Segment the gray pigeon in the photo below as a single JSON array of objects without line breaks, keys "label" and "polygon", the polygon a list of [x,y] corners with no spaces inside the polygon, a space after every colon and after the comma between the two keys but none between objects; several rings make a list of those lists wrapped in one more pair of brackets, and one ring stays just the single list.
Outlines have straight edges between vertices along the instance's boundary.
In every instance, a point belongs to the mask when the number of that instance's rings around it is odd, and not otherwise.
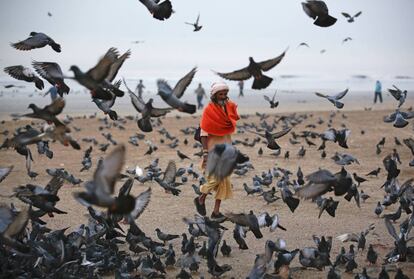
[{"label": "gray pigeon", "polygon": [[154,129],[152,129],[151,120],[150,122],[151,117],[160,117],[165,115],[173,109],[171,108],[155,108],[152,106],[153,100],[151,97],[146,104],[143,99],[139,96],[135,94],[132,90],[131,91],[124,80],[125,87],[126,87],[130,96],[132,104],[137,111],[141,113],[142,116],[137,122],[138,127],[144,132],[150,132]]},{"label": "gray pigeon", "polygon": [[57,63],[51,62],[41,62],[33,61],[32,64],[37,73],[43,78],[47,80],[52,86],[55,86],[60,96],[61,96],[62,98],[64,93],[68,94],[70,89],[64,82],[64,77],[62,71],[60,67]]},{"label": "gray pigeon", "polygon": [[88,181],[85,185],[87,191],[74,193],[75,198],[82,204],[86,206],[95,205],[108,208],[108,212],[116,214],[126,214],[135,209],[135,198],[129,195],[123,195],[117,198],[110,196],[113,194],[117,178],[124,165],[126,149],[124,145],[119,145],[104,159],[99,162],[92,181]]},{"label": "gray pigeon", "polygon": [[194,30],[192,31],[196,32],[200,30],[201,30],[202,26],[200,24],[199,26],[199,21],[200,15],[199,13],[196,21],[197,22],[193,23],[185,22],[185,24],[192,25],[194,28]]},{"label": "gray pigeon", "polygon": [[402,90],[397,87],[398,86],[393,85],[393,87],[396,89],[388,89],[388,90],[393,97],[398,101],[399,101],[399,103],[398,107],[401,107],[404,103],[406,99],[407,94],[407,90],[402,91]]},{"label": "gray pigeon", "polygon": [[116,88],[107,81],[108,75],[110,78],[111,69],[112,65],[116,63],[119,59],[118,55],[119,55],[117,48],[110,48],[106,53],[99,61],[95,67],[91,68],[88,72],[84,73],[78,67],[74,65],[69,68],[73,72],[76,80],[83,86],[90,90],[93,98],[97,98],[105,100],[111,100],[113,97],[112,93],[121,98],[125,94],[117,88]]},{"label": "gray pigeon", "polygon": [[339,109],[343,108],[344,104],[342,104],[344,103],[337,101],[341,99],[347,94],[348,90],[348,89],[345,90],[337,94],[332,96],[323,94],[322,93],[316,92],[315,93],[317,96],[325,98],[329,100],[332,104]]},{"label": "gray pigeon", "polygon": [[193,68],[190,72],[180,79],[173,89],[172,89],[168,83],[164,80],[159,79],[157,82],[158,89],[158,93],[165,102],[172,107],[182,112],[192,114],[196,112],[196,106],[182,101],[179,99],[183,96],[184,92],[191,82],[196,72],[197,68]]},{"label": "gray pigeon", "polygon": [[17,65],[15,66],[11,66],[4,68],[4,71],[12,77],[19,80],[23,80],[29,82],[34,82],[36,87],[40,90],[44,89],[44,84],[42,80],[38,77],[35,74],[32,70],[28,68],[21,65]]},{"label": "gray pigeon", "polygon": [[277,65],[281,62],[285,55],[286,51],[280,55],[274,58],[259,62],[255,62],[253,58],[249,56],[249,65],[243,68],[232,72],[226,73],[222,73],[216,72],[216,74],[225,79],[231,80],[235,80],[239,81],[242,80],[246,80],[252,77],[254,78],[252,85],[252,89],[263,89],[269,86],[273,79],[263,74],[262,71],[267,71],[271,69]]},{"label": "gray pigeon", "polygon": [[31,49],[46,47],[44,46],[49,45],[57,52],[61,52],[61,46],[55,42],[52,38],[43,33],[33,32],[31,32],[28,38],[24,40],[17,43],[12,43],[11,46],[19,50],[27,51],[28,50],[33,50]]},{"label": "gray pigeon", "polygon": [[354,22],[355,18],[362,14],[362,11],[360,11],[357,13],[353,16],[352,16],[349,14],[345,12],[342,12],[342,15],[346,18],[349,23],[350,23]]},{"label": "gray pigeon", "polygon": [[217,144],[209,153],[207,161],[206,172],[207,175],[214,175],[218,181],[222,181],[223,179],[231,174],[238,163],[243,163],[249,160],[247,156],[243,154],[233,146],[230,144]]}]

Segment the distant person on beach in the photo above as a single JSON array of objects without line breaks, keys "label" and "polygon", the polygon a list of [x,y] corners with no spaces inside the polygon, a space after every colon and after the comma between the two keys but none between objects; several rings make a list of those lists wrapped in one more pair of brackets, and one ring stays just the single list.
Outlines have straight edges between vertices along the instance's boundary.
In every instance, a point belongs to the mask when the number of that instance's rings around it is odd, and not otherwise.
[{"label": "distant person on beach", "polygon": [[241,80],[238,82],[239,90],[239,96],[237,97],[243,97],[244,95],[244,91],[243,93],[244,87],[244,82],[245,81]]},{"label": "distant person on beach", "polygon": [[[236,127],[236,123],[240,118],[237,111],[237,105],[228,99],[229,86],[223,82],[217,82],[212,85],[210,93],[210,101],[203,111],[200,123],[200,134],[203,151],[202,167],[203,171],[207,165],[208,153],[217,144],[232,143],[231,135],[235,132]],[[221,181],[217,181],[213,175],[207,176],[207,182],[199,187],[202,194],[194,199],[195,206],[199,214],[206,215],[205,200],[207,196],[211,191],[215,190],[215,204],[214,209],[211,215],[211,219],[221,219],[225,216],[220,212],[220,207],[221,201],[232,197],[232,185],[230,180],[230,176],[226,177]]]},{"label": "distant person on beach", "polygon": [[50,87],[48,91],[43,95],[44,97],[48,94],[50,94],[51,98],[52,102],[53,101],[57,98],[58,94],[58,91],[56,87],[55,86],[51,86],[53,87]]},{"label": "distant person on beach", "polygon": [[378,79],[376,82],[375,89],[374,104],[377,102],[377,98],[379,98],[379,100],[382,104],[383,100],[382,97],[382,86],[380,81]]},{"label": "distant person on beach", "polygon": [[205,92],[204,88],[203,88],[201,83],[200,82],[197,88],[196,87],[195,93],[197,96],[198,109],[199,109],[203,108],[203,104],[202,101],[204,97],[207,98],[207,96]]},{"label": "distant person on beach", "polygon": [[142,79],[140,79],[135,91],[136,91],[136,92],[141,99],[142,97],[143,90],[145,87],[143,84],[143,83]]}]

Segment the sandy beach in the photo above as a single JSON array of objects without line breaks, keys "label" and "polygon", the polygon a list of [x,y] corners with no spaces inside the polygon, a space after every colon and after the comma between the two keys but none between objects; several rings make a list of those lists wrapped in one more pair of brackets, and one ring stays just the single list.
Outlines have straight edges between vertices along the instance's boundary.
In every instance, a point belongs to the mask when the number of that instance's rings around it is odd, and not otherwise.
[{"label": "sandy beach", "polygon": [[[378,276],[384,256],[393,248],[393,239],[387,232],[382,218],[378,218],[373,212],[377,201],[382,201],[384,193],[381,187],[387,177],[381,160],[395,148],[401,156],[401,173],[398,178],[401,183],[414,176],[414,168],[407,165],[412,158],[409,149],[405,145],[395,146],[394,136],[401,140],[413,136],[413,122],[403,129],[393,128],[391,124],[383,123],[383,116],[391,112],[386,105],[369,111],[363,111],[364,103],[356,107],[348,106],[346,110],[337,112],[331,125],[337,129],[344,125],[352,131],[348,141],[349,149],[343,149],[331,142],[327,142],[327,157],[323,160],[317,150],[321,139],[313,139],[316,146],[308,147],[304,140],[299,138],[300,143],[295,145],[289,143],[290,134],[277,141],[283,149],[279,157],[272,156],[264,143],[259,142],[252,148],[241,145],[236,145],[240,150],[249,156],[254,168],[244,176],[232,175],[234,198],[222,202],[222,212],[247,212],[252,209],[256,214],[266,212],[279,215],[282,224],[288,231],[277,230],[271,234],[267,228],[261,229],[264,235],[263,239],[256,239],[250,232],[246,237],[249,250],[239,250],[232,236],[234,225],[229,222],[223,223],[229,230],[224,233],[224,238],[232,248],[232,255],[227,258],[219,254],[216,261],[232,265],[233,269],[222,278],[245,278],[253,265],[256,254],[263,253],[265,240],[281,238],[286,240],[288,250],[310,246],[315,246],[312,240],[312,235],[334,237],[330,260],[334,260],[341,246],[349,247],[349,243],[342,243],[335,237],[344,233],[359,233],[373,223],[376,229],[367,236],[367,247],[371,243],[380,256],[376,265],[369,265],[366,261],[366,250],[357,252],[356,260],[358,265],[353,274],[345,274],[341,268],[342,278],[354,278],[355,274],[366,267],[370,276]],[[128,151],[124,169],[138,167],[143,168],[151,163],[155,158],[159,158],[159,166],[164,170],[169,160],[174,160],[178,167],[189,167],[192,163],[198,170],[200,158],[193,155],[199,148],[193,149],[194,140],[191,135],[185,136],[179,129],[198,126],[199,117],[182,115],[165,117],[161,126],[179,139],[179,146],[173,150],[168,146],[169,140],[159,143],[163,137],[158,131],[161,127],[155,128],[153,132],[146,134],[137,147],[128,143],[128,138],[136,133],[140,133],[134,120],[125,119],[124,130],[115,127],[114,122],[110,121],[108,128],[98,129],[105,126],[99,119],[104,115],[98,112],[97,118],[75,117],[71,124],[72,135],[81,145],[81,150],[75,150],[57,143],[49,143],[54,156],[51,160],[37,153],[35,146],[31,147],[34,158],[32,171],[40,173],[34,181],[26,175],[25,160],[12,149],[0,151],[0,166],[14,165],[13,172],[1,183],[2,195],[12,194],[15,186],[30,183],[44,186],[51,177],[45,172],[46,168],[62,167],[84,181],[92,179],[98,158],[106,155],[93,145],[92,158],[93,166],[89,171],[79,172],[84,151],[92,144],[84,142],[81,138],[94,137],[100,143],[108,142],[100,133],[109,131],[117,143],[126,145]],[[334,197],[339,203],[335,219],[325,213],[318,219],[319,208],[310,201],[301,200],[300,205],[293,214],[281,199],[268,206],[261,196],[247,196],[243,188],[243,182],[252,185],[252,177],[275,167],[281,167],[289,170],[295,175],[299,165],[305,175],[322,168],[330,169],[334,173],[341,169],[330,158],[336,151],[351,154],[357,158],[360,163],[346,166],[347,171],[369,179],[358,188],[371,196],[358,208],[354,201],[348,202],[342,197]],[[180,187],[182,191],[179,197],[168,194],[155,182],[140,183],[136,180],[131,194],[136,195],[152,187],[152,197],[149,206],[136,222],[147,235],[156,238],[155,227],[172,234],[188,233],[182,217],[193,217],[195,210],[193,203],[195,194],[190,184],[199,182],[189,177],[189,181]],[[53,218],[43,217],[49,228],[56,229],[70,227],[68,232],[87,222],[87,209],[74,200],[72,193],[83,190],[83,185],[75,186],[66,183],[59,192],[60,200],[57,205],[60,210],[67,211],[67,215],[57,215]],[[303,109],[298,109],[297,115],[307,115],[306,119],[291,130],[298,134],[305,129],[320,133],[326,130],[328,117],[334,110],[328,108],[323,111],[307,111]],[[301,270],[297,256],[291,265],[291,278],[325,278],[328,270],[318,271],[313,269]],[[10,136],[16,128],[27,124],[40,125],[42,121],[23,119],[16,121],[7,120],[1,123],[1,132],[8,130]],[[240,109],[245,116],[238,123],[260,123],[259,117],[253,113],[257,111],[264,112],[260,108]],[[397,266],[402,268],[405,274],[414,276],[414,263],[400,263],[387,265],[392,277]],[[247,137],[250,143],[256,136],[239,129],[232,139],[244,141]],[[279,113],[277,109],[265,120],[269,123],[295,111],[292,105],[287,113]],[[193,274],[194,278],[204,277],[209,279],[205,260],[201,260],[199,273]],[[144,140],[149,140],[159,148],[150,155],[143,156],[148,147]],[[383,137],[387,138],[381,153],[377,156],[375,145]],[[369,172],[378,167],[383,168],[378,177],[364,177]],[[13,202],[18,208],[22,204],[15,198],[1,198],[0,202],[7,203]],[[177,149],[191,157],[191,160],[180,160],[176,153]],[[305,158],[298,158],[297,153],[301,145],[307,149]],[[214,200],[210,196],[207,200],[207,213],[211,213]],[[167,278],[173,278],[179,271],[179,267],[168,271]],[[399,206],[395,204],[385,209],[384,213],[393,213]],[[180,253],[180,239],[172,241],[176,252]],[[395,224],[397,227],[407,216],[404,212],[402,216]],[[290,151],[290,159],[284,159],[283,155],[286,151]],[[263,156],[257,155],[260,147],[264,150]],[[326,120],[323,124],[316,124],[319,118]],[[2,143],[6,137],[3,133],[0,137]],[[182,142],[186,139],[190,142],[186,145]],[[196,241],[200,243],[205,239],[201,238]],[[308,127],[313,123],[317,128]],[[107,153],[114,148],[110,146]],[[75,127],[81,130],[75,131]],[[117,187],[123,184],[119,182]]]}]

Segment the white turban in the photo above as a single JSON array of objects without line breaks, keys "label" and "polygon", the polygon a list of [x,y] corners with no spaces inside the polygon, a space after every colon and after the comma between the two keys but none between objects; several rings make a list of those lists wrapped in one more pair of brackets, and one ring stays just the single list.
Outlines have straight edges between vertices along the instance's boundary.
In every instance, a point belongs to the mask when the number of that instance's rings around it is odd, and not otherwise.
[{"label": "white turban", "polygon": [[211,96],[215,95],[217,92],[224,91],[229,91],[229,88],[227,84],[223,82],[217,82],[212,84],[210,92]]}]

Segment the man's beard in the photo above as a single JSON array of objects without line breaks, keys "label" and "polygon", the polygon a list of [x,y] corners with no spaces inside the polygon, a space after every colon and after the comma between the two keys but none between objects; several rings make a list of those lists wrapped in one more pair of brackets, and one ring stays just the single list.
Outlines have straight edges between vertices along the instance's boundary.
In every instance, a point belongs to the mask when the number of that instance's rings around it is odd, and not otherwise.
[{"label": "man's beard", "polygon": [[218,104],[222,106],[226,106],[225,105],[227,101],[228,100],[218,100]]}]

